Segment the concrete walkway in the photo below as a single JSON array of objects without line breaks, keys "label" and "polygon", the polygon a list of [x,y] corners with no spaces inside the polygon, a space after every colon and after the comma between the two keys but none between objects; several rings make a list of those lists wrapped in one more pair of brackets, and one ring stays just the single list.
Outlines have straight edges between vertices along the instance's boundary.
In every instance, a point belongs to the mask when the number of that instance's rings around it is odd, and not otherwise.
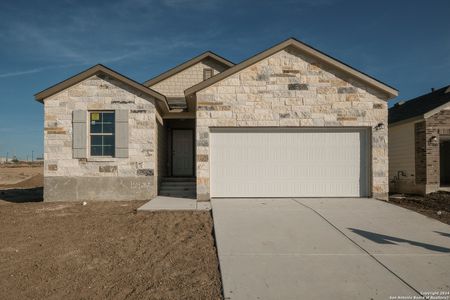
[{"label": "concrete walkway", "polygon": [[181,211],[194,210],[210,210],[211,206],[210,202],[199,202],[195,199],[185,198],[169,197],[165,196],[157,196],[137,209],[138,212],[146,212],[166,210],[177,210]]},{"label": "concrete walkway", "polygon": [[381,201],[370,199],[212,199],[212,205],[216,238],[223,284],[225,299],[387,299],[391,296],[418,296],[420,292],[450,291],[450,226],[405,209]]}]

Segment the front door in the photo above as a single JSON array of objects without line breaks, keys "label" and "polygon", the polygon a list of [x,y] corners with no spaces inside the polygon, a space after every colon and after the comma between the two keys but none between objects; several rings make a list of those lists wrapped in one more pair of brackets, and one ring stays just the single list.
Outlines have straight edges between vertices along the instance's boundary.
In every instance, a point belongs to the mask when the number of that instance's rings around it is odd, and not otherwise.
[{"label": "front door", "polygon": [[194,160],[193,129],[174,129],[172,132],[172,176],[194,176]]}]

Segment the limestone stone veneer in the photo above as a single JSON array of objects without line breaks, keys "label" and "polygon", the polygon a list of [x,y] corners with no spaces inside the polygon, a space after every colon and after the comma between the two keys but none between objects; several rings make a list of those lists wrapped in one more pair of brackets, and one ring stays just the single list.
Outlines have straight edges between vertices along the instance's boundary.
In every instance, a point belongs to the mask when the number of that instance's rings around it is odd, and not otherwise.
[{"label": "limestone stone veneer", "polygon": [[[154,174],[155,164],[156,117],[155,100],[106,75],[96,75],[45,99],[44,103],[45,111],[44,151],[45,166],[44,173],[44,201],[101,200],[141,200],[150,199],[156,194]],[[123,109],[128,111],[129,147],[129,154],[127,158],[73,158],[72,141],[72,114],[74,110],[115,110]]]},{"label": "limestone stone veneer", "polygon": [[[211,127],[336,127],[347,126],[371,128],[371,144],[372,154],[371,167],[372,196],[382,199],[388,199],[388,167],[387,102],[388,96],[355,79],[308,56],[293,48],[286,48],[270,56],[197,92],[196,97],[196,106],[197,130],[196,134],[197,174],[197,200],[206,200],[210,199],[209,157],[209,133]],[[375,129],[379,123],[385,124],[381,128]]]}]

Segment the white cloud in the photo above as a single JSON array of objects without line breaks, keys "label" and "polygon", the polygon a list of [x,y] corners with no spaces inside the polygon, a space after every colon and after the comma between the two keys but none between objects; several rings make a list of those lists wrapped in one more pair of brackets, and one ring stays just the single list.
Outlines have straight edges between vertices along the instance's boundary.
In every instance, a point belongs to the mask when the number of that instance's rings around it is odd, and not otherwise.
[{"label": "white cloud", "polygon": [[78,64],[66,64],[62,65],[57,65],[40,67],[23,70],[17,71],[8,72],[4,73],[0,73],[0,78],[6,78],[13,77],[30,74],[42,72],[47,70],[54,69],[70,67],[77,65]]},{"label": "white cloud", "polygon": [[0,73],[0,78],[6,78],[37,73],[53,69],[68,68],[68,67],[88,65],[94,65],[98,63],[102,63],[104,64],[108,63],[117,62],[133,56],[137,53],[135,52],[131,52],[126,54],[110,57],[105,58],[93,59],[89,62],[66,64],[48,66],[33,68],[24,70],[2,73]]},{"label": "white cloud", "polygon": [[37,73],[45,70],[49,68],[46,67],[41,67],[43,68],[35,68],[26,70],[10,72],[2,73],[0,73],[0,78],[5,78],[18,76],[30,74]]}]

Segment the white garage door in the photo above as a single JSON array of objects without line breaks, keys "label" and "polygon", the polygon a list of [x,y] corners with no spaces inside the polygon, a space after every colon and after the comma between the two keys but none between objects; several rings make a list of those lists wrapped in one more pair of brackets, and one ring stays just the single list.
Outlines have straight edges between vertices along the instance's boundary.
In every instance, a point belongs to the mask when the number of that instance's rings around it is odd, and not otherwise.
[{"label": "white garage door", "polygon": [[367,174],[369,169],[367,130],[363,128],[331,129],[332,128],[302,129],[285,128],[283,129],[218,128],[211,129],[210,140],[210,163],[211,197],[359,197],[368,196],[369,187]]}]

